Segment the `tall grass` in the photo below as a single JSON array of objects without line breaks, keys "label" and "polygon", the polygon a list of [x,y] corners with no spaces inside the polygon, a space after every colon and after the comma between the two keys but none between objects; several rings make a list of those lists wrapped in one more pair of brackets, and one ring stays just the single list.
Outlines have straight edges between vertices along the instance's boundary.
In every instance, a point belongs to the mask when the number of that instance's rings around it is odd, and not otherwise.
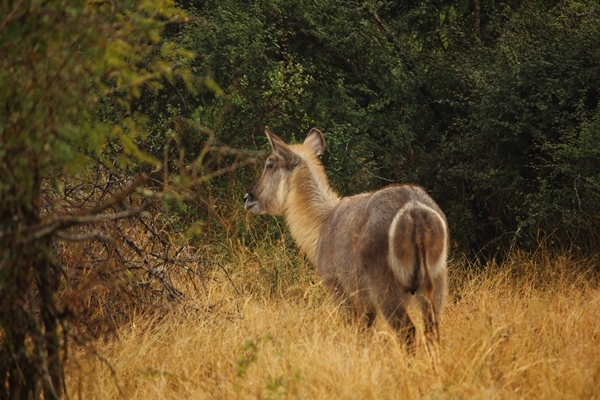
[{"label": "tall grass", "polygon": [[73,398],[90,399],[137,398],[141,399],[226,398],[384,399],[409,398],[552,398],[593,399],[600,393],[600,294],[595,260],[578,261],[565,256],[543,254],[533,255],[516,253],[501,266],[493,263],[477,268],[459,259],[450,262],[451,289],[441,328],[440,374],[434,373],[423,342],[414,357],[408,355],[385,324],[380,322],[372,329],[361,329],[346,320],[329,301],[312,268],[281,241],[253,241],[249,247],[239,238],[230,242],[228,260],[222,268],[215,268],[202,290],[187,290],[184,298],[167,315],[146,311],[117,329],[116,335],[94,343],[95,349],[104,359],[97,358],[89,348],[73,346],[68,369],[68,388]]},{"label": "tall grass", "polygon": [[[106,266],[102,280],[75,274],[63,297],[83,297],[90,304],[97,302],[106,319],[114,309],[128,317],[115,319],[114,330],[83,346],[71,341],[67,372],[67,389],[73,399],[256,399],[406,399],[429,398],[518,399],[524,398],[593,399],[600,393],[600,269],[597,259],[583,259],[541,250],[537,254],[514,253],[501,264],[472,265],[458,257],[450,261],[450,290],[442,322],[439,374],[433,369],[422,336],[416,355],[410,357],[383,321],[368,330],[352,323],[332,305],[312,266],[295,250],[281,220],[261,216],[245,223],[246,214],[229,198],[212,216],[215,227],[176,254],[195,254],[195,259],[211,261],[200,266],[173,267],[173,260],[190,260],[173,256],[170,264],[160,267],[167,277],[148,286],[155,293],[165,281],[183,295],[173,299],[131,291],[137,280],[144,279],[147,268],[138,275],[120,272],[121,287],[129,288],[129,296],[119,296],[117,288],[106,284]],[[139,247],[154,249],[155,235],[130,226],[118,228]],[[86,265],[84,257],[91,249],[72,247],[62,252],[65,267]],[[169,243],[189,243],[183,236],[170,233]],[[170,230],[156,228],[163,219],[154,214],[153,232]],[[411,315],[420,329],[419,314],[411,311]],[[122,298],[127,300],[118,307],[114,306]],[[97,286],[104,297],[97,296]]]}]

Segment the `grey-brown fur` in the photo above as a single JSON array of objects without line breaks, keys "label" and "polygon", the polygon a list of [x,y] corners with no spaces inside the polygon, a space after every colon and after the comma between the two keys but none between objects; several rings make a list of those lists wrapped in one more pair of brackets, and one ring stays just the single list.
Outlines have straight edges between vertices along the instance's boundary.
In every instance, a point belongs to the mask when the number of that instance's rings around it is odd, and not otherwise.
[{"label": "grey-brown fur", "polygon": [[371,324],[377,314],[382,315],[387,321],[406,341],[410,350],[414,349],[415,327],[406,313],[406,308],[413,298],[417,299],[423,313],[427,343],[430,349],[434,340],[439,338],[439,323],[447,288],[446,254],[448,246],[447,222],[444,214],[423,188],[415,185],[391,185],[378,191],[340,198],[330,188],[322,166],[317,157],[324,151],[324,141],[321,131],[312,129],[303,144],[288,145],[266,128],[273,151],[267,161],[262,175],[245,197],[245,207],[252,212],[284,215],[293,237],[316,267],[324,282],[341,302],[353,307]]}]

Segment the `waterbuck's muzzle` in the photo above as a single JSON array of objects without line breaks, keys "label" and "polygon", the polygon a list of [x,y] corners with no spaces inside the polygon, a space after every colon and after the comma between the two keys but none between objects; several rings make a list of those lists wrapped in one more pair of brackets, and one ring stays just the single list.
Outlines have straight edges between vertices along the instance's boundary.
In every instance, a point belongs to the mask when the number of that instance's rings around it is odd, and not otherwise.
[{"label": "waterbuck's muzzle", "polygon": [[256,206],[258,202],[254,199],[254,195],[250,192],[249,192],[244,195],[244,205],[247,210],[252,211],[252,209]]}]

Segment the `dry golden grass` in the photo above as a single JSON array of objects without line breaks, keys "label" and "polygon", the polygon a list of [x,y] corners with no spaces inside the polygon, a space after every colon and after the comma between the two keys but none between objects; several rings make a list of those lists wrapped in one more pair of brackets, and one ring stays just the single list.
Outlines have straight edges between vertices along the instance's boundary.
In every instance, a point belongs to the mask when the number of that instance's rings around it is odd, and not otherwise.
[{"label": "dry golden grass", "polygon": [[379,322],[374,329],[362,330],[344,319],[329,302],[311,267],[302,260],[295,260],[293,272],[284,246],[280,243],[268,243],[263,249],[253,250],[232,241],[229,250],[233,256],[224,269],[214,269],[203,290],[195,291],[189,287],[185,297],[172,312],[158,316],[146,312],[118,329],[116,336],[93,343],[96,349],[106,360],[101,360],[88,349],[73,346],[70,353],[67,384],[71,398],[92,399],[226,399],[233,398],[374,399],[456,398],[481,399],[545,398],[558,399],[594,399],[600,395],[600,292],[595,261],[573,261],[567,257],[517,254],[501,265],[490,264],[478,269],[460,260],[451,261],[450,293],[441,328],[440,373],[435,375],[423,342],[414,357],[407,355],[384,324]]}]

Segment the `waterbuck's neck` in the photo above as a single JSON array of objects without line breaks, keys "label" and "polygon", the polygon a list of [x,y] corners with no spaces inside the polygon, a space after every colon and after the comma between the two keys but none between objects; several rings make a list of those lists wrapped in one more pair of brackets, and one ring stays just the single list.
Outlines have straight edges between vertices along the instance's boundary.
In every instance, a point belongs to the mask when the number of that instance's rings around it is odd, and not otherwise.
[{"label": "waterbuck's neck", "polygon": [[310,260],[315,265],[318,242],[324,224],[331,211],[336,207],[340,200],[339,196],[331,189],[326,176],[321,166],[308,163],[301,163],[290,178],[290,192],[287,198],[284,216],[289,229],[297,244]]}]

